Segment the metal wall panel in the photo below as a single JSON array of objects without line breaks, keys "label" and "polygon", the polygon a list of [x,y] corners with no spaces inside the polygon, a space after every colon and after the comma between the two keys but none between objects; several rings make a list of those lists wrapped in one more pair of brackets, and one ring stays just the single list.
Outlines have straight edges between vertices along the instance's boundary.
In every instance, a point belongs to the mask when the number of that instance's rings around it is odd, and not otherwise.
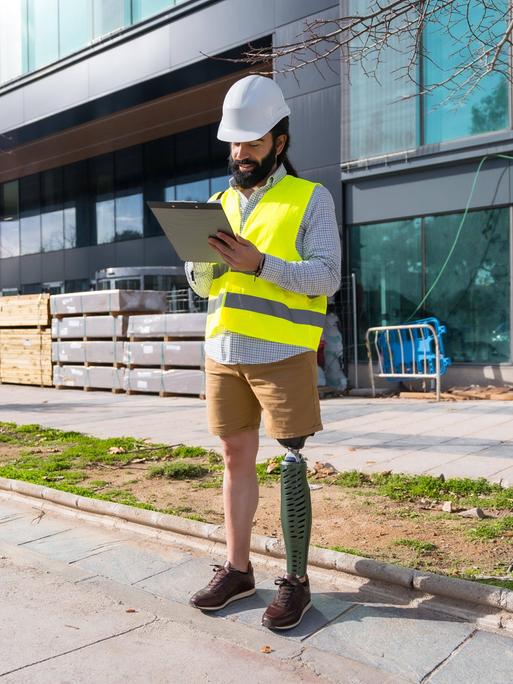
[{"label": "metal wall panel", "polygon": [[53,252],[49,252],[42,255],[41,263],[42,279],[43,282],[47,282],[60,281],[64,279],[64,250],[61,250]]},{"label": "metal wall panel", "polygon": [[321,12],[326,9],[332,7],[336,10],[337,15],[340,16],[340,10],[339,3],[329,0],[276,0],[275,7],[275,18],[276,26],[280,26],[315,13]]},{"label": "metal wall panel", "polygon": [[[88,79],[88,63],[84,61],[73,64],[66,69],[55,73],[52,76],[33,81],[29,86],[23,87],[20,91],[23,95],[25,117],[23,123],[25,124],[49,115],[58,109],[60,110],[68,108],[87,100],[89,96]],[[1,97],[0,103],[4,103]]]},{"label": "metal wall panel", "polygon": [[149,266],[178,265],[182,263],[178,258],[168,239],[164,236],[158,236],[160,237],[146,238],[144,241],[144,265]]},{"label": "metal wall panel", "polygon": [[43,281],[42,274],[42,264],[43,254],[35,254],[33,255],[27,255],[20,257],[20,279],[22,283],[38,283]]},{"label": "metal wall panel", "polygon": [[144,265],[144,256],[143,239],[139,240],[132,240],[116,243],[116,263],[121,266],[139,266]]},{"label": "metal wall panel", "polygon": [[86,247],[65,250],[64,255],[64,279],[68,280],[81,279],[92,277],[94,273],[91,274],[89,270],[89,253],[90,249]]},{"label": "metal wall panel", "polygon": [[19,287],[20,281],[20,259],[16,257],[12,257],[14,258],[2,259],[0,263],[0,288],[15,287]]},{"label": "metal wall panel", "polygon": [[[287,99],[310,92],[327,88],[331,86],[340,84],[340,58],[336,56],[328,60],[320,60],[314,65],[302,67],[293,73],[277,74],[276,79],[283,91]],[[273,40],[274,45],[286,45],[296,42],[303,32],[306,20],[321,19],[333,19],[339,16],[339,6],[323,12],[317,12],[313,15],[281,27],[276,30]],[[282,58],[275,61],[275,68],[279,71],[291,63],[288,58]],[[319,51],[323,50],[322,45],[316,47]],[[312,53],[307,53],[308,58],[312,58]]]},{"label": "metal wall panel", "polygon": [[[1,114],[0,119],[0,131],[8,131],[16,128],[22,125],[25,121],[24,117],[23,90],[15,90],[0,97],[0,110]],[[1,138],[0,139],[0,150],[2,149]]]},{"label": "metal wall panel", "polygon": [[151,32],[135,38],[112,49],[100,53],[88,60],[89,76],[89,92],[88,97],[91,99],[110,92],[121,87],[156,76],[168,70],[170,66],[169,48],[170,36],[170,26],[166,25]]},{"label": "metal wall panel", "polygon": [[118,264],[116,261],[116,245],[112,243],[106,244],[88,247],[89,271],[93,277],[95,271],[98,270],[114,266],[123,266],[123,264]]},{"label": "metal wall panel", "polygon": [[294,98],[288,102],[291,109],[291,157],[297,167],[310,169],[335,164],[340,164],[340,86],[334,86]]},{"label": "metal wall panel", "polygon": [[320,167],[313,169],[302,169],[301,176],[314,182],[319,182],[329,190],[334,200],[338,223],[341,224],[342,220],[342,201],[340,177],[340,166],[337,164],[332,166]]},{"label": "metal wall panel", "polygon": [[[458,212],[463,211],[468,201],[478,164],[478,159],[472,164],[457,164],[446,167],[437,167],[426,170],[387,176],[346,183],[346,221],[350,224],[387,221],[396,219],[444,213]],[[513,201],[511,186],[509,165],[501,160],[491,160],[482,167],[471,203],[470,208],[482,208],[507,205]]]},{"label": "metal wall panel", "polygon": [[274,0],[265,0],[258,2],[251,0],[226,0],[205,8],[201,11],[190,14],[170,25],[170,40],[171,64],[173,68],[205,57],[201,53],[212,55],[230,48],[245,43],[253,38],[265,35],[274,29]]}]

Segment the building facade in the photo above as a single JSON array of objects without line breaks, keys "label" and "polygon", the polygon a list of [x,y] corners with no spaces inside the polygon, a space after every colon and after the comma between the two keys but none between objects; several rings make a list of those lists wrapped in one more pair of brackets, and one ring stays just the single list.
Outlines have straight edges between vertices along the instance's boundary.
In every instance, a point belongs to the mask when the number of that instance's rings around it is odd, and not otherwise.
[{"label": "building facade", "polygon": [[[249,46],[283,45],[298,39],[311,19],[329,20],[360,11],[362,0],[124,0],[12,0],[0,4],[0,289],[2,294],[89,289],[97,271],[108,268],[180,266],[180,262],[145,205],[146,200],[204,199],[227,184],[227,147],[215,139],[223,97],[232,82],[249,72],[235,59]],[[366,327],[436,315],[448,328],[446,351],[453,359],[449,381],[513,382],[511,342],[511,215],[513,199],[509,152],[512,146],[511,87],[506,75],[494,73],[465,99],[448,101],[441,88],[419,98],[419,88],[437,82],[455,59],[449,33],[427,26],[423,40],[439,59],[418,64],[420,86],[397,75],[409,58],[408,45],[391,45],[382,56],[377,78],[369,77],[365,63],[348,68],[336,56],[288,75],[285,71],[275,74],[291,108],[291,159],[302,176],[323,183],[333,194],[340,224],[345,274],[356,274],[360,348]],[[483,15],[479,0],[465,0],[479,29],[499,32],[505,20],[501,15]]]}]

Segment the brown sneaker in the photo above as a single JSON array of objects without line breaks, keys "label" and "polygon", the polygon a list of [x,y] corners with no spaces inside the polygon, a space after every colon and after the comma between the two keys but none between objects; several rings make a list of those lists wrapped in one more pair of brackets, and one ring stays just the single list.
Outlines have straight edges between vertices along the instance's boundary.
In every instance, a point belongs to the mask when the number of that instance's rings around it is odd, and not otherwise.
[{"label": "brown sneaker", "polygon": [[275,580],[275,584],[279,586],[277,594],[273,601],[267,608],[262,619],[262,624],[270,629],[279,630],[283,630],[292,628],[298,625],[306,611],[312,606],[308,576],[303,582],[293,575],[286,574],[286,575]]},{"label": "brown sneaker", "polygon": [[195,593],[190,600],[190,604],[199,609],[206,611],[210,610],[212,611],[221,609],[231,602],[254,594],[256,590],[253,569],[251,563],[248,564],[248,571],[244,573],[233,568],[228,561],[223,565],[213,565],[213,570],[215,574],[207,586]]}]

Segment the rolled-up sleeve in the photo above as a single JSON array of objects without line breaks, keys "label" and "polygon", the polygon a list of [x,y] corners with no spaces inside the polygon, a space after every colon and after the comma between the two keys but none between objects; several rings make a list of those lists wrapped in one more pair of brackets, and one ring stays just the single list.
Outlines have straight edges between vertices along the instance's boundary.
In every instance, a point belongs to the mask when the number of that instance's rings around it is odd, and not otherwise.
[{"label": "rolled-up sleeve", "polygon": [[289,291],[312,296],[321,295],[331,296],[339,289],[341,277],[341,244],[333,199],[328,190],[321,186],[316,186],[300,228],[300,234],[303,233],[302,244],[295,244],[302,257],[303,261],[289,261],[267,254],[260,277],[276,284]]}]

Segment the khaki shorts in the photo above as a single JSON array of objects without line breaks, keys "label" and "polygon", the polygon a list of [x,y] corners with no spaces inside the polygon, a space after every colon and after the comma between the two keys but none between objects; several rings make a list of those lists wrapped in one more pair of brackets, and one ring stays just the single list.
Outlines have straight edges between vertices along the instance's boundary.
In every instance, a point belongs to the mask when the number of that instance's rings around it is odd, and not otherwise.
[{"label": "khaki shorts", "polygon": [[222,437],[245,431],[259,429],[262,411],[267,435],[279,439],[309,435],[322,430],[317,384],[317,366],[316,355],[313,351],[295,355],[279,362],[260,364],[243,364],[229,365],[221,364],[207,357],[205,362],[208,427],[212,434]]}]

